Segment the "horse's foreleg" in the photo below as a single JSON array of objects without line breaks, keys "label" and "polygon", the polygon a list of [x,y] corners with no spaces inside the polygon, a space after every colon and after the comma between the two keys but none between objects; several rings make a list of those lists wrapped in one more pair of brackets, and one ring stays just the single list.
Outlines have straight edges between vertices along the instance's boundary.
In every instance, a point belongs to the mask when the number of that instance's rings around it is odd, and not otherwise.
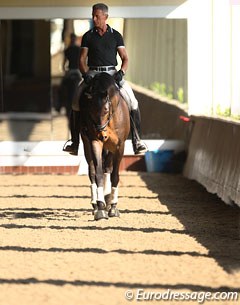
[{"label": "horse's foreleg", "polygon": [[112,187],[112,191],[111,196],[112,198],[108,213],[108,216],[111,217],[119,217],[120,215],[118,208],[117,210],[118,196],[118,186],[116,187]]},{"label": "horse's foreleg", "polygon": [[111,194],[111,173],[107,173],[109,172],[105,173],[104,174],[104,196],[109,196],[107,195]]},{"label": "horse's foreleg", "polygon": [[[104,194],[103,187],[98,187],[96,183],[92,184],[91,185],[91,202],[93,207],[93,211],[94,215],[97,211],[104,210],[105,210],[106,206],[105,203],[105,199]],[[102,218],[106,218],[106,216],[104,212],[104,217],[100,217]]]},{"label": "horse's foreleg", "polygon": [[86,136],[82,134],[82,139],[84,148],[84,152],[86,160],[88,164],[88,173],[89,179],[91,183],[90,190],[91,188],[91,199],[90,204],[91,202],[94,211],[98,210],[97,209],[97,186],[95,178],[95,167],[93,159],[93,155],[91,147],[91,144],[89,140]]},{"label": "horse's foreleg", "polygon": [[104,173],[104,196],[106,204],[106,210],[108,211],[110,209],[111,205],[112,192],[111,181],[111,174],[107,172],[108,173]]},{"label": "horse's foreleg", "polygon": [[111,206],[111,202],[112,194],[111,196],[112,191],[111,176],[113,164],[112,163],[113,156],[111,152],[107,151],[109,152],[103,156],[105,157],[104,164],[104,193],[106,205],[106,209],[109,210]]},{"label": "horse's foreleg", "polygon": [[97,210],[97,187],[96,183],[92,183],[90,187],[91,189],[91,203],[93,208],[93,212]]},{"label": "horse's foreleg", "polygon": [[112,197],[111,204],[113,204],[117,205],[118,201],[118,186],[116,187],[112,187],[112,193],[111,191]]},{"label": "horse's foreleg", "polygon": [[95,220],[103,219],[104,218],[108,218],[107,212],[106,211],[106,207],[104,195],[104,186],[103,169],[102,156],[102,152],[103,146],[102,148],[102,143],[97,141],[93,141],[92,144],[92,152],[94,157],[95,171],[95,176],[97,188],[97,210],[94,216]]},{"label": "horse's foreleg", "polygon": [[112,187],[111,198],[112,196],[111,203],[111,207],[108,214],[110,218],[111,217],[119,217],[119,212],[117,208],[118,198],[118,192],[119,174],[119,169],[121,160],[123,155],[124,147],[123,147],[114,155],[113,164],[113,170],[111,176]]},{"label": "horse's foreleg", "polygon": [[97,186],[97,210],[95,211],[94,218],[95,220],[106,219],[108,218],[108,214],[106,210],[106,206],[105,202],[104,191],[103,186]]}]

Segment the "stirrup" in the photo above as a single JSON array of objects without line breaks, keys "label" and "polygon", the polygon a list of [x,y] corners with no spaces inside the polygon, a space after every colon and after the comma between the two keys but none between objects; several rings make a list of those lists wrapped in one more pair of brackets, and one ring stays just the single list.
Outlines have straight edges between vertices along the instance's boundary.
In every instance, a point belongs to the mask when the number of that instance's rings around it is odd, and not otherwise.
[{"label": "stirrup", "polygon": [[[68,152],[69,154],[77,156],[78,154],[78,146],[75,146],[73,142],[71,140],[67,140],[64,145],[63,147],[63,151]],[[68,142],[72,142],[72,144],[71,145],[67,145]]]}]

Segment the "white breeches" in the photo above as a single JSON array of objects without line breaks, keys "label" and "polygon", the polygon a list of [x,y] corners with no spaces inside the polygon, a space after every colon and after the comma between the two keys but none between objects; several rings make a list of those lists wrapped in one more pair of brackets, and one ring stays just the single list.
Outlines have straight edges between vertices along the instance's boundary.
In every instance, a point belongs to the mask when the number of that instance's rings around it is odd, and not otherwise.
[{"label": "white breeches", "polygon": [[[136,110],[138,107],[138,102],[135,96],[131,87],[128,82],[123,79],[120,84],[121,88],[120,89],[121,94],[128,105],[129,111],[134,110]],[[79,104],[79,99],[83,91],[86,87],[87,86],[85,82],[82,80],[79,84],[74,97],[72,105],[72,109],[75,111],[80,111]],[[93,76],[101,72],[92,71],[88,72],[93,75]],[[107,72],[108,73],[111,75],[115,75],[113,74],[117,72],[114,70]]]}]

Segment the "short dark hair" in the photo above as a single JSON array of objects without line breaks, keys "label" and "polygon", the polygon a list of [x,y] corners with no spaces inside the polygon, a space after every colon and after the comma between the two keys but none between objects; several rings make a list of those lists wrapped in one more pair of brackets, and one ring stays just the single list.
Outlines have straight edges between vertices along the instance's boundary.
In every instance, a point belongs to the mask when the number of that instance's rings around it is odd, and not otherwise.
[{"label": "short dark hair", "polygon": [[108,6],[106,4],[102,3],[96,3],[98,4],[94,4],[92,7],[93,12],[95,10],[101,10],[106,14],[108,14]]}]

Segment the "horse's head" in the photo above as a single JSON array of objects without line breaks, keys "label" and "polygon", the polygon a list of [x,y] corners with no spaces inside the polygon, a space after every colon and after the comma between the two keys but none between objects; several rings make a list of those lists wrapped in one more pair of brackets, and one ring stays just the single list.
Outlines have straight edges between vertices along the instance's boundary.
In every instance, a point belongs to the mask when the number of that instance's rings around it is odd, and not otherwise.
[{"label": "horse's head", "polygon": [[113,77],[106,73],[100,73],[93,78],[89,87],[85,94],[87,98],[87,105],[89,117],[92,122],[97,133],[97,137],[104,142],[107,141],[108,137],[107,127],[111,119],[113,111],[112,104],[112,99],[116,95],[117,89]]}]

